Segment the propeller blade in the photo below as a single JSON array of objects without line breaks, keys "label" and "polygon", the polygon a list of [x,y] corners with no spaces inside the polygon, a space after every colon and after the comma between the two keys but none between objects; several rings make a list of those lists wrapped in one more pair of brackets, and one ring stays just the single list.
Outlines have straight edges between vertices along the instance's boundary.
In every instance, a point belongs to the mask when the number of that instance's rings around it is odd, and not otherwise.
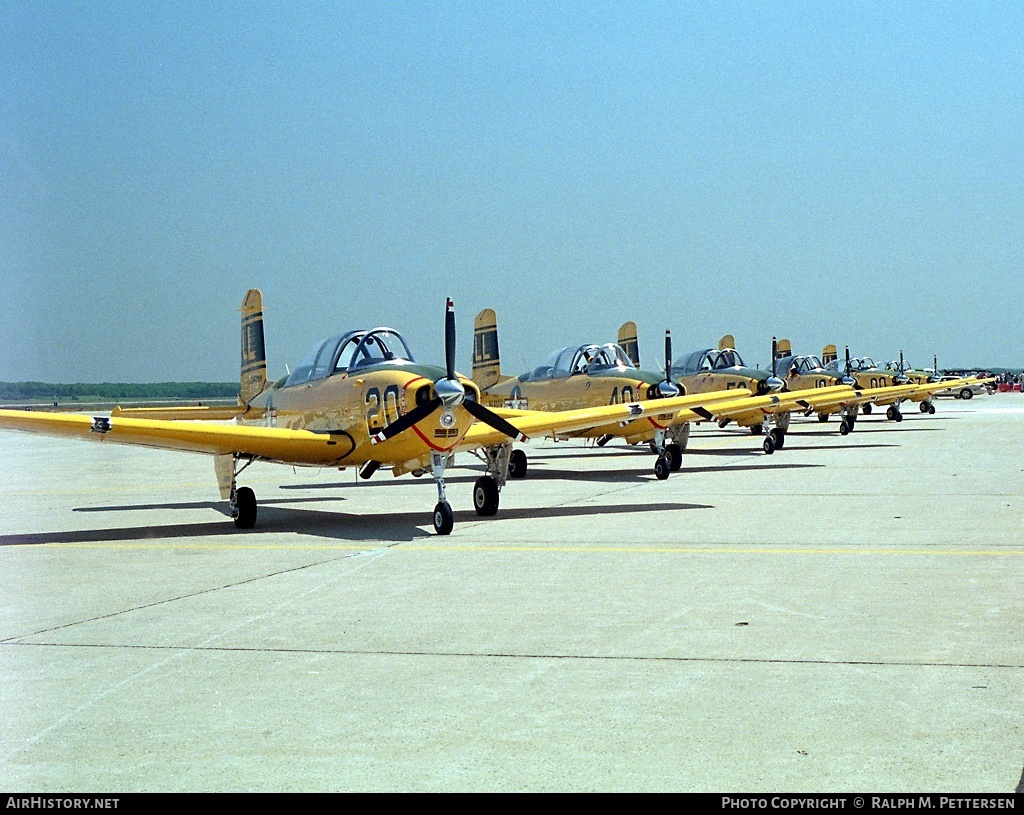
[{"label": "propeller blade", "polygon": [[528,437],[515,427],[486,407],[475,401],[466,400],[462,405],[474,418],[489,426],[495,430],[508,436],[514,440],[525,442]]},{"label": "propeller blade", "polygon": [[672,363],[672,349],[671,334],[669,329],[666,329],[665,336],[665,371],[666,381],[671,381]]},{"label": "propeller blade", "polygon": [[849,377],[851,370],[851,359],[848,345],[845,349],[846,369],[846,373]]},{"label": "propeller blade", "polygon": [[371,443],[376,444],[385,441],[406,430],[421,421],[442,406],[442,401],[439,397],[435,398],[401,416],[395,421],[377,433],[371,436]]},{"label": "propeller blade", "polygon": [[454,305],[452,299],[448,298],[445,320],[445,342],[446,364],[446,377],[450,380],[455,380],[455,374],[456,335]]}]

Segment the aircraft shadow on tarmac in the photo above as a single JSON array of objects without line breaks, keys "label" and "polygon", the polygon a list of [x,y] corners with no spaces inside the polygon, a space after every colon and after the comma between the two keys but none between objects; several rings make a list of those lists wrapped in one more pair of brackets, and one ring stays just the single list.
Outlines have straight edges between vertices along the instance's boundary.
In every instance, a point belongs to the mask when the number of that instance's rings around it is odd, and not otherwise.
[{"label": "aircraft shadow on tarmac", "polygon": [[[298,533],[339,540],[399,542],[438,536],[421,528],[428,516],[424,511],[359,515],[355,514],[276,507],[271,500],[261,503],[257,528],[243,531],[224,521],[151,525],[106,529],[0,535],[0,546],[93,543],[163,539],[194,539],[198,537],[236,537],[240,541],[250,541],[258,549],[258,537],[264,534]],[[484,523],[505,520],[524,520],[706,509],[712,509],[714,505],[666,502],[654,504],[594,505],[505,509],[492,519],[481,518],[472,510],[455,511],[456,531],[459,524]],[[197,502],[160,505],[149,504],[132,507],[110,507],[109,511],[140,509],[211,509],[228,516],[228,502]],[[101,512],[103,508],[89,508]]]}]

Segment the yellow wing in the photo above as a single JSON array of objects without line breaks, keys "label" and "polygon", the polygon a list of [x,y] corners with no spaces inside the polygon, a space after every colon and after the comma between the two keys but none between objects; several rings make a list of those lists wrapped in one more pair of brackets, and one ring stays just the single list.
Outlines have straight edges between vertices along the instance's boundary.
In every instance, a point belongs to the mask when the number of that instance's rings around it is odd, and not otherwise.
[{"label": "yellow wing", "polygon": [[78,414],[63,414],[10,410],[0,410],[0,428],[18,430],[111,443],[133,444],[150,447],[213,454],[239,454],[287,463],[333,465],[351,453],[356,445],[347,435],[320,433],[302,430],[182,421],[94,417]]},{"label": "yellow wing", "polygon": [[229,420],[246,412],[246,407],[242,405],[228,405],[224,406],[196,406],[162,407],[128,408],[115,407],[111,413],[112,418],[116,417],[165,420],[201,420],[205,421],[220,420]]}]

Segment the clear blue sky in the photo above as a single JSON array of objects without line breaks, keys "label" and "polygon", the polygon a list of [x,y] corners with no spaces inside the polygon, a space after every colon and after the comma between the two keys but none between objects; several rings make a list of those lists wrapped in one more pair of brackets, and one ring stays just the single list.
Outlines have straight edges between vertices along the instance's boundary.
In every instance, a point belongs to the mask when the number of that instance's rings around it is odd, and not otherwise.
[{"label": "clear blue sky", "polygon": [[347,328],[389,324],[403,330],[421,361],[442,360],[444,298],[452,295],[458,309],[461,370],[468,370],[473,315],[486,305],[497,309],[505,372],[518,373],[559,345],[612,338],[626,318],[640,324],[642,353],[653,368],[664,328],[672,327],[677,355],[734,332],[741,352],[764,366],[771,335],[788,336],[798,351],[818,352],[826,341],[888,359],[902,348],[915,363],[1024,365],[1024,5],[1013,3],[425,3],[50,3],[6,1],[0,9],[0,379],[62,381],[234,380],[238,374],[238,306],[251,285],[264,290],[271,375],[297,362],[318,338]]}]

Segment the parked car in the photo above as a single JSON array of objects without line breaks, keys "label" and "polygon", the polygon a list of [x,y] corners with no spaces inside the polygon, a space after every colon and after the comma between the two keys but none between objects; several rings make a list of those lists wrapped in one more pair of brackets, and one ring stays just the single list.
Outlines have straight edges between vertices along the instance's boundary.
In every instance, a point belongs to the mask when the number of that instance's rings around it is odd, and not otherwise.
[{"label": "parked car", "polygon": [[[991,393],[990,389],[984,384],[978,383],[972,383],[968,384],[962,384],[953,388],[949,388],[939,391],[934,394],[937,397],[952,397],[965,400],[971,399],[975,394],[987,394]],[[955,381],[961,378],[956,376],[942,376],[939,381]]]}]

